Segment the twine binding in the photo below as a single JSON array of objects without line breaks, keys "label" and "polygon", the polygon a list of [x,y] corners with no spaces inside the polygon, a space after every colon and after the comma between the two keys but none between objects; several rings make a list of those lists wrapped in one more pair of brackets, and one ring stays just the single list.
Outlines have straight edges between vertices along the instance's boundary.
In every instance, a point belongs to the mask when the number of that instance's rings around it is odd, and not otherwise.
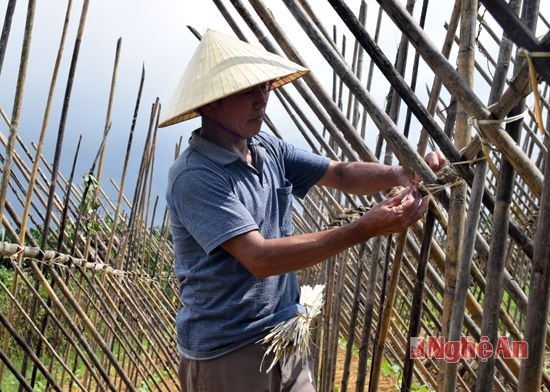
[{"label": "twine binding", "polygon": [[[324,301],[324,297],[323,292],[326,285],[316,285],[313,287],[306,285],[301,286],[300,302],[297,313],[293,318],[282,322],[275,326],[268,335],[258,341],[257,343],[269,345],[262,359],[260,366],[261,371],[265,360],[273,353],[273,358],[266,372],[268,372],[282,359],[283,363],[286,361],[287,357],[297,351],[301,357],[303,366],[306,366],[310,353],[311,333],[310,326],[314,318],[320,314]],[[312,382],[312,376],[310,372],[309,377]]]}]

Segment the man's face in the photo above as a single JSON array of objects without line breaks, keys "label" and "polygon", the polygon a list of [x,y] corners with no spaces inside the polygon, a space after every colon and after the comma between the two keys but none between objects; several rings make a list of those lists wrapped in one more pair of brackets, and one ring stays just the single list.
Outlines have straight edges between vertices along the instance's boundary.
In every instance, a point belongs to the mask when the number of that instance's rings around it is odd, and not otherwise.
[{"label": "man's face", "polygon": [[268,99],[271,83],[269,82],[260,84],[217,101],[203,107],[204,112],[210,117],[228,128],[244,137],[250,137],[256,135],[260,130],[265,114],[265,109]]}]

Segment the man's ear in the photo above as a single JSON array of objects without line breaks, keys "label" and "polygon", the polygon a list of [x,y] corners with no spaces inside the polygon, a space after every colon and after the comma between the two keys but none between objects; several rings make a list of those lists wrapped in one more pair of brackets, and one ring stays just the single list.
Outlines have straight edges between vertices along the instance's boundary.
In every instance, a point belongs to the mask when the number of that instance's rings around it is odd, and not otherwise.
[{"label": "man's ear", "polygon": [[209,112],[208,106],[210,105],[205,105],[197,109],[197,112],[202,116],[204,114],[208,114]]},{"label": "man's ear", "polygon": [[207,115],[211,115],[213,110],[215,110],[215,105],[219,105],[221,104],[220,100],[213,102],[205,105],[198,109],[197,110],[201,116],[204,112]]}]

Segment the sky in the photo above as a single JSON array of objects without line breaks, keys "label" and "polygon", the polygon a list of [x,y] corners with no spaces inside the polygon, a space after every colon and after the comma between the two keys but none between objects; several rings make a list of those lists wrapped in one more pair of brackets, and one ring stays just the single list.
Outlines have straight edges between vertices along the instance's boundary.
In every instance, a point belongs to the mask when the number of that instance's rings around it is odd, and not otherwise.
[{"label": "sky", "polygon": [[[167,102],[198,42],[185,26],[190,25],[202,34],[209,27],[232,35],[231,30],[211,0],[92,0],[89,7],[70,103],[61,160],[61,173],[68,176],[79,134],[84,137],[75,178],[78,183],[90,167],[99,145],[104,126],[117,38],[123,39],[112,117],[112,126],[107,144],[104,175],[100,180],[107,194],[116,197],[109,178],[119,181],[136,99],[141,69],[145,66],[145,82],[124,193],[131,199],[147,130],[150,109],[157,96],[161,102]],[[58,0],[37,1],[29,63],[18,132],[26,144],[37,142],[68,1]],[[26,13],[27,1],[18,0],[0,79],[0,106],[9,116],[12,112]],[[328,92],[332,84],[331,69],[307,38],[281,0],[264,1]],[[176,142],[182,137],[185,145],[191,131],[200,125],[197,119],[160,130],[158,134],[152,197],[159,196],[160,212],[164,207],[164,196],[168,169],[173,160]],[[45,141],[44,154],[50,162],[53,154],[69,67],[83,0],[73,0],[70,23]],[[450,15],[451,1],[431,1],[428,10],[428,24],[425,29],[437,47],[441,47],[445,31],[442,25]],[[301,147],[307,146],[273,95],[266,110],[285,138]],[[380,44],[389,59],[393,61],[401,35],[385,15]],[[317,14],[330,32],[335,24],[340,38],[345,29],[327,1],[311,0]],[[389,86],[378,73],[373,84],[372,93],[382,108]],[[425,86],[431,85],[433,74],[424,66],[421,70],[418,83],[420,97],[425,96]],[[367,15],[368,30],[373,34],[378,5],[370,0]],[[549,20],[550,2],[541,0],[541,11]],[[2,24],[8,0],[0,0],[0,14]],[[244,25],[228,1],[224,2],[243,29]],[[347,33],[348,38],[347,59],[352,58],[351,34]],[[346,2],[354,10],[359,11],[359,0]],[[252,33],[244,27],[245,34],[252,42],[257,44]],[[6,125],[1,122],[0,133],[8,134]],[[414,14],[418,18],[420,1]],[[479,93],[482,97],[486,89],[480,88]],[[500,29],[495,25],[495,30],[500,36]],[[373,135],[368,143],[375,143]]]}]

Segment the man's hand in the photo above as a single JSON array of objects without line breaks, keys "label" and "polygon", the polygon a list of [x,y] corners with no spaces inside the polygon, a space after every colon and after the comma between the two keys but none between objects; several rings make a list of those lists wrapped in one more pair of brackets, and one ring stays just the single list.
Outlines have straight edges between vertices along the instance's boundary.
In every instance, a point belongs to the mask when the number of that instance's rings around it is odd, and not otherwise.
[{"label": "man's hand", "polygon": [[[441,151],[437,150],[435,151],[431,151],[425,155],[424,160],[431,169],[435,173],[442,169],[446,165],[447,161]],[[405,187],[415,186],[420,180],[420,177],[411,168],[405,167],[398,167],[401,169],[400,180],[400,184]]]},{"label": "man's hand", "polygon": [[438,150],[434,151],[431,151],[425,155],[424,160],[432,170],[433,172],[437,172],[443,168],[447,162],[442,152]]},{"label": "man's hand", "polygon": [[366,234],[368,238],[375,236],[384,235],[401,232],[418,220],[424,215],[427,210],[429,201],[428,197],[421,197],[420,193],[413,187],[409,187],[393,197],[387,199],[375,205],[357,221],[361,226],[362,231]]}]

